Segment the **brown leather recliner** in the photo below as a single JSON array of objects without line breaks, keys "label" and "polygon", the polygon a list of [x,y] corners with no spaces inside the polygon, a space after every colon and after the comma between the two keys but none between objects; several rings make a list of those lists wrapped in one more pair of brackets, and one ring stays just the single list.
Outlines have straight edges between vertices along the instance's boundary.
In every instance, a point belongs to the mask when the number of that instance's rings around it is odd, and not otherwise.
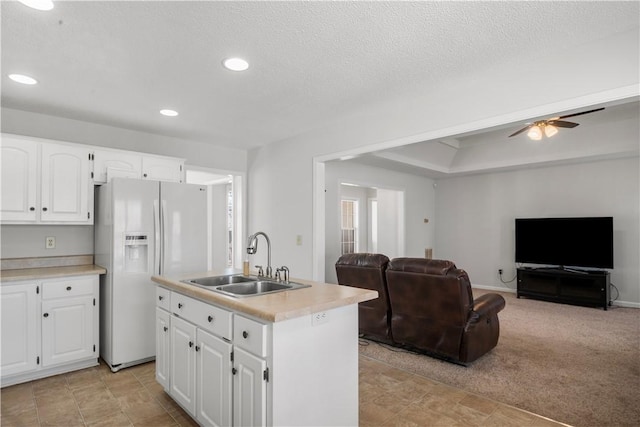
[{"label": "brown leather recliner", "polygon": [[349,286],[373,290],[377,291],[379,295],[377,299],[359,303],[359,332],[366,337],[391,344],[389,302],[385,272],[390,259],[386,256],[381,254],[355,253],[342,255],[335,265],[339,285]]},{"label": "brown leather recliner", "polygon": [[473,361],[489,351],[497,345],[499,334],[498,312],[505,308],[505,300],[501,295],[490,293],[481,296],[474,301],[468,275],[464,270],[458,269],[452,261],[415,258],[397,258],[390,261],[386,271],[387,282],[391,313],[391,334],[396,344],[424,352],[459,363],[465,364]]}]

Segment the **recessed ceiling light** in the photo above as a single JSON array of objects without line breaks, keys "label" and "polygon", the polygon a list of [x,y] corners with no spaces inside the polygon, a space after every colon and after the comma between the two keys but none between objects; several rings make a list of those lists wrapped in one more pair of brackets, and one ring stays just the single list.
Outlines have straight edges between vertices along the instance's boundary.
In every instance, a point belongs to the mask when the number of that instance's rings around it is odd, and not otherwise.
[{"label": "recessed ceiling light", "polygon": [[37,84],[37,80],[29,76],[18,74],[10,74],[8,77],[12,80],[19,83],[28,85],[32,85]]},{"label": "recessed ceiling light", "polygon": [[160,114],[167,116],[172,117],[178,116],[178,112],[174,110],[168,109],[162,109],[161,111],[160,109]]},{"label": "recessed ceiling light", "polygon": [[45,11],[47,11],[53,9],[54,5],[52,0],[17,0],[21,3],[25,5],[34,9]]},{"label": "recessed ceiling light", "polygon": [[249,65],[247,61],[243,59],[239,58],[228,58],[223,61],[223,63],[224,67],[230,70],[235,71],[243,71],[248,69]]}]

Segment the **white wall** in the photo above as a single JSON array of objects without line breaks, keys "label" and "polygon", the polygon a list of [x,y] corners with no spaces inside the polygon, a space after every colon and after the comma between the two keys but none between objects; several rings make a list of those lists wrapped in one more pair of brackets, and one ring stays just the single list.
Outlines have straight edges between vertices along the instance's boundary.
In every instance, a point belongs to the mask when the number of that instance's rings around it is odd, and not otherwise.
[{"label": "white wall", "polygon": [[[441,138],[463,132],[549,114],[611,100],[621,88],[639,85],[639,38],[636,30],[622,33],[584,46],[580,49],[564,49],[560,46],[552,52],[541,52],[537,63],[506,61],[485,69],[470,70],[461,77],[452,76],[450,81],[440,82],[433,86],[413,88],[412,93],[402,93],[382,104],[371,105],[321,129],[250,152],[248,162],[248,194],[249,232],[265,229],[274,239],[274,257],[292,267],[292,277],[312,278],[314,261],[311,241],[314,211],[313,184],[313,159],[322,156],[336,156],[367,150],[381,149],[426,139]],[[295,234],[303,235],[303,245],[295,246]]]},{"label": "white wall", "polygon": [[384,189],[378,190],[378,212],[379,216],[378,227],[378,252],[385,254],[391,259],[397,257],[405,256],[405,249],[404,245],[405,237],[405,225],[404,221],[405,211],[404,192],[400,191]]},{"label": "white wall", "polygon": [[537,168],[515,171],[441,179],[437,181],[436,200],[436,228],[434,257],[452,260],[468,272],[472,283],[480,286],[515,289],[515,281],[505,286],[498,280],[497,269],[503,268],[505,280],[515,277],[514,248],[515,239],[514,218],[522,217],[614,216],[614,268],[611,273],[611,281],[620,291],[620,301],[640,306],[640,274],[639,270],[640,250],[640,192],[639,157],[623,159]]},{"label": "white wall", "polygon": [[[0,239],[1,244],[0,255],[3,259],[8,258],[41,257],[79,255],[89,255],[94,253],[93,238],[93,226],[87,225],[1,225],[0,230],[1,234]],[[45,237],[56,237],[56,249],[45,249]]]},{"label": "white wall", "polygon": [[[433,219],[435,215],[433,179],[391,171],[347,161],[344,162],[327,162],[325,170],[325,216],[326,220],[325,229],[325,259],[324,280],[329,283],[337,283],[335,271],[335,263],[340,256],[339,218],[340,182],[347,182],[362,185],[368,187],[378,187],[378,195],[381,188],[404,191],[405,218],[404,251],[407,256],[424,257],[424,248],[432,246],[434,241],[434,223]],[[430,218],[429,223],[424,224],[424,218]]]},{"label": "white wall", "polygon": [[213,269],[223,269],[228,268],[227,263],[228,230],[227,225],[227,183],[209,186],[211,197],[211,213],[212,262]]}]

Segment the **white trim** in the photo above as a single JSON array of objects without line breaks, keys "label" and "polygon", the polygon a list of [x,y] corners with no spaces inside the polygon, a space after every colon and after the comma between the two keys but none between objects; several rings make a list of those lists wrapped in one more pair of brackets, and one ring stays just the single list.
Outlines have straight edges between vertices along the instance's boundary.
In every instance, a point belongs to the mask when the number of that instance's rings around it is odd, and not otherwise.
[{"label": "white trim", "polygon": [[325,183],[325,165],[323,161],[319,161],[313,158],[313,172],[312,183],[313,187],[312,204],[312,227],[313,231],[312,240],[312,280],[323,283],[325,279]]},{"label": "white trim", "polygon": [[315,157],[315,161],[323,162],[348,157],[353,157],[371,152],[395,148],[413,143],[450,138],[460,135],[517,122],[527,121],[537,117],[542,117],[555,114],[561,111],[568,111],[597,105],[610,103],[614,105],[622,101],[628,101],[640,98],[640,83],[557,102],[484,119],[408,136],[338,152]]}]

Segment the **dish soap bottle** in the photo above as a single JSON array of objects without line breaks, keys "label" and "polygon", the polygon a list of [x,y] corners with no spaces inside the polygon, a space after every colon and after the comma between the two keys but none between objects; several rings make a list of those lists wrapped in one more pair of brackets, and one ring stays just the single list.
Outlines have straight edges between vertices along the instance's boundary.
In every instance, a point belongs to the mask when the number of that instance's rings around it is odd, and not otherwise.
[{"label": "dish soap bottle", "polygon": [[249,276],[249,260],[247,259],[245,259],[243,263],[243,275],[245,276]]}]

